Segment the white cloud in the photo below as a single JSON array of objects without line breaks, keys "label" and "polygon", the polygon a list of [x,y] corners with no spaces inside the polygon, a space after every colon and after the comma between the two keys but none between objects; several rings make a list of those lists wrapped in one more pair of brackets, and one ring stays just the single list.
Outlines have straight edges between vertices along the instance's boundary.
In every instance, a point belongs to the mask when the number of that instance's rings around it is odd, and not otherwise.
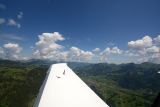
[{"label": "white cloud", "polygon": [[61,52],[57,55],[60,55],[58,56],[59,60],[66,61],[70,60],[69,59],[69,52],[67,51],[63,52]]},{"label": "white cloud", "polygon": [[121,50],[117,47],[112,47],[114,48],[110,49],[110,53],[117,54],[122,54],[123,51]]},{"label": "white cloud", "polygon": [[122,54],[123,51],[117,47],[109,48],[108,46],[105,50],[100,53],[100,60],[104,62],[107,58],[109,56],[107,55],[114,54]]},{"label": "white cloud", "polygon": [[71,56],[79,59],[80,61],[81,50],[79,48],[75,47],[71,47],[70,49],[70,53],[73,54]]},{"label": "white cloud", "polygon": [[85,51],[73,46],[74,47],[69,48],[69,50],[65,50],[63,46],[57,43],[59,41],[63,41],[66,39],[58,32],[55,32],[51,33],[43,33],[37,37],[40,39],[35,43],[35,47],[32,47],[33,51],[33,58],[44,59],[54,60],[59,61],[87,61],[91,60],[94,55],[93,53],[89,51]]},{"label": "white cloud", "polygon": [[100,61],[105,61],[106,60],[108,55],[109,55],[110,48],[106,48],[105,50],[100,53]]},{"label": "white cloud", "polygon": [[4,9],[2,10],[6,9],[6,6],[5,5],[0,3],[0,9]]},{"label": "white cloud", "polygon": [[124,55],[131,57],[134,57],[132,56],[137,57],[140,55],[134,51],[129,50],[125,50],[127,51],[124,51]]},{"label": "white cloud", "polygon": [[99,52],[100,50],[100,48],[96,48],[91,51],[95,52]]},{"label": "white cloud", "polygon": [[129,50],[128,53],[126,51],[126,55],[130,57],[134,57],[136,63],[136,61],[139,63],[146,62],[150,61],[148,62],[157,62],[159,59],[159,64],[160,62],[160,48],[159,48],[156,46],[151,46],[153,47],[146,48],[142,50],[136,50],[138,51],[134,50]]},{"label": "white cloud", "polygon": [[8,21],[8,25],[11,26],[15,26],[19,28],[22,26],[13,19],[9,19]]},{"label": "white cloud", "polygon": [[[60,41],[64,41],[65,39],[61,34],[57,32],[52,32],[54,33],[42,33],[42,34],[38,36],[38,41],[36,42],[34,47],[32,47],[33,53],[33,57],[30,58],[46,59],[60,61],[75,61],[92,62],[96,62],[100,60],[102,62],[113,62],[118,63],[118,60],[122,62],[124,61],[137,62],[139,63],[147,61],[152,62],[160,63],[160,48],[158,42],[160,36],[157,37],[153,39],[151,37],[147,36],[144,37],[135,41],[128,42],[128,45],[130,45],[128,50],[122,50],[115,46],[116,47],[108,47],[103,50],[100,53],[100,48],[96,48],[91,51],[86,50],[86,51],[77,47],[74,46],[70,47],[67,51],[63,46],[59,44]],[[15,59],[30,59],[27,57],[20,57],[20,53],[22,49],[18,44],[10,43],[3,45],[3,48],[0,47],[0,58]],[[120,59],[124,57],[126,60]]]},{"label": "white cloud", "polygon": [[[147,53],[147,48],[151,48],[153,44],[153,41],[151,37],[149,36],[145,36],[141,39],[140,39],[133,41],[128,42],[128,45],[129,49],[127,53],[126,51],[126,55],[130,56],[134,56],[135,58],[135,56],[140,57],[141,55],[141,59],[143,55],[143,58],[146,54]],[[148,50],[149,51],[151,51],[151,49]]]},{"label": "white cloud", "polygon": [[146,52],[149,53],[153,54],[154,53],[160,53],[160,48],[156,46],[152,46],[152,47],[146,49]]},{"label": "white cloud", "polygon": [[[60,37],[61,38],[57,37],[60,39],[57,40],[55,37],[54,39],[56,39],[56,40],[54,40],[54,43],[53,42],[53,40],[52,43],[49,43],[48,41],[47,43],[47,44],[48,45],[43,45],[46,43],[42,42],[43,40],[41,42],[41,40],[36,43],[36,46],[33,53],[34,57],[34,58],[45,59],[49,59],[59,61],[86,61],[91,60],[91,59],[94,55],[93,53],[89,51],[85,51],[80,49],[76,47],[72,47],[68,50],[66,51],[62,50],[62,47],[64,47],[60,45],[55,43],[55,42],[56,41],[61,40],[65,40],[64,39],[63,37],[63,39]],[[56,46],[54,47],[56,48],[52,48],[49,46],[53,43]],[[40,46],[37,46],[38,45]]]},{"label": "white cloud", "polygon": [[18,19],[22,19],[23,15],[23,12],[19,12],[19,14],[17,16]]},{"label": "white cloud", "polygon": [[76,47],[71,47],[69,52],[70,56],[70,60],[75,60],[82,61],[91,60],[91,58],[95,55],[93,53],[89,51],[85,51],[80,49]]},{"label": "white cloud", "polygon": [[155,39],[154,37],[155,44],[159,46],[160,46],[160,35],[158,35]]},{"label": "white cloud", "polygon": [[126,52],[126,55],[131,56],[135,56],[133,57],[138,56],[134,59],[137,59],[137,61],[142,62],[148,61],[151,62],[160,62],[160,46],[159,48],[160,44],[160,36],[155,37],[157,38],[152,39],[151,37],[147,36],[146,36],[141,39],[134,41],[128,42],[129,49],[127,54]]},{"label": "white cloud", "polygon": [[46,59],[51,58],[55,59],[57,55],[57,53],[61,48],[62,50],[63,46],[56,43],[58,41],[62,41],[66,39],[62,36],[62,35],[57,32],[53,32],[55,33],[42,33],[42,35],[37,36],[39,37],[39,41],[37,43],[36,41],[36,46],[34,50],[33,55],[38,58]]},{"label": "white cloud", "polygon": [[136,49],[140,49],[152,46],[152,38],[150,36],[146,36],[141,39],[134,41],[132,41],[128,42],[128,44],[129,48]]},{"label": "white cloud", "polygon": [[13,19],[9,19],[8,21],[8,25],[15,26],[17,26],[17,22]]},{"label": "white cloud", "polygon": [[0,58],[4,58],[4,51],[2,47],[0,47]]},{"label": "white cloud", "polygon": [[22,49],[19,45],[20,44],[8,43],[3,45],[5,54],[5,58],[10,59],[18,59],[19,57],[19,53],[20,53]]},{"label": "white cloud", "polygon": [[157,53],[153,54],[150,58],[149,57],[147,61],[156,63],[160,63],[160,53]]},{"label": "white cloud", "polygon": [[22,49],[23,48],[18,45],[20,44],[12,43],[6,43],[8,44],[4,44],[3,47],[0,47],[0,58],[4,59],[13,60],[26,60],[30,58],[28,57],[24,57],[20,56],[20,53]]},{"label": "white cloud", "polygon": [[4,18],[0,18],[0,24],[4,24],[5,23],[5,19]]},{"label": "white cloud", "polygon": [[12,50],[12,52],[17,53],[18,53],[23,49],[18,45],[20,44],[8,43],[6,44],[4,44],[3,47],[7,49]]},{"label": "white cloud", "polygon": [[108,46],[105,50],[100,53],[101,54],[121,54],[122,53],[122,49],[121,51],[118,47],[109,48]]},{"label": "white cloud", "polygon": [[83,60],[90,60],[94,55],[92,52],[88,51],[83,51],[82,49],[81,54],[81,56]]},{"label": "white cloud", "polygon": [[147,55],[147,61],[156,63],[160,63],[160,47],[154,46],[150,47],[152,48],[148,48],[146,49]]},{"label": "white cloud", "polygon": [[0,47],[0,54],[3,54],[4,52],[2,47]]},{"label": "white cloud", "polygon": [[[21,26],[22,25],[14,20],[16,19],[12,19],[12,18],[7,20],[4,18],[0,18],[0,24],[2,24],[6,23],[6,25],[11,26],[17,26],[15,27],[20,28]],[[19,12],[19,14],[17,16],[18,19],[22,19],[23,15],[23,12]],[[5,5],[0,3],[0,9],[6,9],[6,6]]]}]

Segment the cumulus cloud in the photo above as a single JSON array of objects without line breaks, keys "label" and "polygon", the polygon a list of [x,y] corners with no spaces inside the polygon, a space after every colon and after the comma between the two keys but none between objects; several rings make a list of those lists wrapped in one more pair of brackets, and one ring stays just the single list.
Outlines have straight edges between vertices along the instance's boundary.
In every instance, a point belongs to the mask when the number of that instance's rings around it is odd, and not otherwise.
[{"label": "cumulus cloud", "polygon": [[71,47],[69,52],[71,60],[75,60],[82,61],[89,60],[95,55],[93,53],[89,51],[85,51],[80,49],[76,47]]},{"label": "cumulus cloud", "polygon": [[132,41],[128,42],[128,44],[129,48],[136,49],[140,49],[152,46],[152,38],[150,36],[146,36],[141,39],[134,41]]},{"label": "cumulus cloud", "polygon": [[65,40],[65,39],[59,32],[55,32],[53,33],[43,33],[37,37],[39,37],[39,42],[38,40],[35,44],[35,48],[34,46],[33,51],[34,58],[43,59],[50,59],[60,61],[83,61],[90,60],[94,54],[93,53],[89,51],[85,51],[80,49],[76,47],[72,47],[68,50],[64,51],[64,46],[61,45],[56,42],[61,41]]},{"label": "cumulus cloud", "polygon": [[19,45],[20,44],[10,43],[6,43],[8,44],[4,44],[3,46],[5,54],[5,58],[10,59],[18,59],[19,57],[19,53],[20,53],[22,49]]},{"label": "cumulus cloud", "polygon": [[110,53],[117,54],[122,54],[123,51],[121,50],[117,47],[112,47],[114,48],[110,49]]},{"label": "cumulus cloud", "polygon": [[109,48],[108,46],[105,50],[100,53],[100,59],[101,61],[105,61],[107,59],[108,55],[113,54],[122,54],[123,51],[117,47]]},{"label": "cumulus cloud", "polygon": [[153,47],[146,48],[146,52],[149,53],[153,54],[154,53],[160,53],[160,48],[156,46],[151,46]]},{"label": "cumulus cloud", "polygon": [[128,42],[128,45],[129,49],[127,55],[134,56],[136,55],[137,57],[137,61],[142,62],[146,61],[155,62],[153,61],[158,60],[160,63],[160,46],[159,48],[160,44],[160,36],[155,37],[157,38],[152,38],[149,36],[144,36],[143,38],[135,41],[132,41]]},{"label": "cumulus cloud", "polygon": [[60,61],[68,61],[69,59],[69,52],[67,51],[63,52],[61,52],[57,55],[60,55],[56,58],[59,58]]},{"label": "cumulus cloud", "polygon": [[0,47],[0,58],[4,58],[4,51],[2,47]]},{"label": "cumulus cloud", "polygon": [[125,50],[127,51],[124,51],[124,55],[131,57],[134,57],[132,56],[137,57],[140,55],[134,51],[129,50]]},{"label": "cumulus cloud", "polygon": [[95,52],[99,52],[100,50],[100,48],[96,48],[91,51]]},{"label": "cumulus cloud", "polygon": [[94,55],[92,52],[88,51],[83,51],[82,49],[81,53],[82,59],[86,60],[90,60]]},{"label": "cumulus cloud", "polygon": [[22,26],[13,19],[9,19],[8,21],[8,25],[11,26],[15,26],[19,28]]},{"label": "cumulus cloud", "polygon": [[160,46],[160,35],[158,35],[155,39],[154,37],[155,45]]},{"label": "cumulus cloud", "polygon": [[[124,57],[128,60],[130,60],[131,57],[131,61],[136,62],[143,62],[147,61],[151,62],[160,63],[160,46],[159,44],[160,36],[155,37],[157,38],[152,38],[148,36],[144,36],[143,38],[136,40],[128,42],[128,47],[130,47],[126,50],[122,50],[117,47],[118,46],[112,47],[108,47],[101,51],[98,47],[90,51],[81,49],[78,47],[73,46],[69,48],[67,46],[67,50],[62,44],[61,46],[60,42],[65,40],[65,38],[58,32],[55,32],[51,33],[42,33],[42,34],[38,36],[38,40],[32,48],[33,53],[33,57],[30,58],[45,59],[60,61],[75,61],[94,62],[99,61],[103,62],[114,61],[114,57],[121,59],[121,58],[118,57]],[[12,43],[6,43],[8,44],[4,44],[3,47],[0,47],[0,58],[15,59],[21,59],[25,60],[26,59],[30,59],[27,57],[20,57],[20,53],[22,49],[19,45],[20,44]],[[120,61],[123,62],[123,61],[124,60]]]},{"label": "cumulus cloud", "polygon": [[70,49],[71,57],[78,58],[76,59],[80,60],[81,50],[79,48],[75,47],[71,47]]},{"label": "cumulus cloud", "polygon": [[160,63],[160,54],[158,53],[153,54],[149,59],[148,57],[147,61],[155,63]]},{"label": "cumulus cloud", "polygon": [[19,14],[17,16],[18,19],[22,19],[23,15],[23,12],[19,12]]},{"label": "cumulus cloud", "polygon": [[110,48],[108,47],[102,52],[100,53],[103,54],[121,54],[122,52],[122,50],[121,50],[117,47]]},{"label": "cumulus cloud", "polygon": [[0,47],[0,54],[3,54],[4,52],[2,47]]},{"label": "cumulus cloud", "polygon": [[42,34],[38,36],[39,40],[40,41],[36,42],[36,46],[34,50],[33,55],[39,58],[47,59],[48,58],[52,58],[56,56],[57,56],[57,52],[60,51],[58,50],[63,48],[63,46],[56,43],[58,41],[62,41],[66,39],[62,36],[62,35],[57,32],[53,32],[55,33],[42,33]]},{"label": "cumulus cloud", "polygon": [[151,51],[151,49],[154,50],[151,48],[156,48],[151,46],[153,46],[153,39],[149,36],[145,36],[141,39],[140,39],[133,41],[128,42],[128,48],[129,46],[128,55],[131,56],[136,56],[134,55],[139,56],[141,56],[144,55],[142,56],[146,55],[147,52]]},{"label": "cumulus cloud", "polygon": [[6,43],[8,44],[4,44],[3,47],[12,51],[15,53],[19,53],[22,49],[21,46],[20,48],[18,44],[10,43]]}]

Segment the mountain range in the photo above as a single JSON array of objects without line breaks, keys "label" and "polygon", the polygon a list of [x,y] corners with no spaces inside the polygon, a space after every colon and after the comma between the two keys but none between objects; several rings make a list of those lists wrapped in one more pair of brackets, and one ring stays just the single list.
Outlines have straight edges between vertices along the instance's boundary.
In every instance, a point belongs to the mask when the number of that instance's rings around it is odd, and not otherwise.
[{"label": "mountain range", "polygon": [[[160,70],[160,64],[156,64],[147,62],[139,64],[130,63],[124,64],[118,64],[120,65],[115,64],[101,63],[95,64],[79,62],[67,62],[68,66],[72,68],[79,77],[94,91],[111,107],[150,107],[157,95],[160,91],[160,74],[158,73]],[[50,65],[54,63],[58,63],[57,61],[35,60],[24,61],[20,61],[0,60],[0,107],[32,107],[33,105],[39,89],[45,77],[46,72]]]}]

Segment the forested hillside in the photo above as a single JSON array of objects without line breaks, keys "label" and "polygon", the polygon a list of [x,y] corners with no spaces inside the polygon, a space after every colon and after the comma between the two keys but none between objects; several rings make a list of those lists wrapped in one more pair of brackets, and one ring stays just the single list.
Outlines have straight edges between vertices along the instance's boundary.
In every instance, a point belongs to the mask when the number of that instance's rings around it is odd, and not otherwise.
[{"label": "forested hillside", "polygon": [[43,81],[44,77],[45,79],[45,74],[48,68],[48,66],[44,65],[44,66],[37,64],[33,64],[17,62],[7,61],[4,60],[0,62],[0,107],[32,107],[33,102]]},{"label": "forested hillside", "polygon": [[156,73],[160,70],[160,65],[158,64],[149,63],[135,64],[133,63],[116,65],[114,64],[106,64],[102,63],[104,64],[95,64],[87,66],[74,69],[78,75],[80,75],[84,81],[96,91],[101,97],[106,102],[113,107],[150,107],[158,93],[160,92],[160,74]]},{"label": "forested hillside", "polygon": [[[132,63],[128,64],[123,64],[119,65],[103,63],[104,64],[73,63],[73,62],[68,64],[97,94],[108,104],[112,107],[150,107],[152,103],[160,89],[160,74],[156,73],[160,70],[160,65],[156,64],[149,63],[135,64]],[[45,77],[47,71],[51,63],[57,63],[53,61],[32,60],[25,62],[12,61],[4,60],[0,60],[0,107],[32,107],[35,99],[38,93],[38,91]]]}]

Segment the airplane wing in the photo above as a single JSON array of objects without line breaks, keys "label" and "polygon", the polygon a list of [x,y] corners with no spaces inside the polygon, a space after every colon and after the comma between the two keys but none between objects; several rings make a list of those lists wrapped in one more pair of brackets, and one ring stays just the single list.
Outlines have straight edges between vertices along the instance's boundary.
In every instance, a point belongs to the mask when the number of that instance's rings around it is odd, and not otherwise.
[{"label": "airplane wing", "polygon": [[106,103],[91,90],[75,73],[68,67],[66,63],[61,63],[57,64],[52,64],[48,71],[45,79],[41,87],[35,103],[34,106],[35,107],[109,107]]}]

